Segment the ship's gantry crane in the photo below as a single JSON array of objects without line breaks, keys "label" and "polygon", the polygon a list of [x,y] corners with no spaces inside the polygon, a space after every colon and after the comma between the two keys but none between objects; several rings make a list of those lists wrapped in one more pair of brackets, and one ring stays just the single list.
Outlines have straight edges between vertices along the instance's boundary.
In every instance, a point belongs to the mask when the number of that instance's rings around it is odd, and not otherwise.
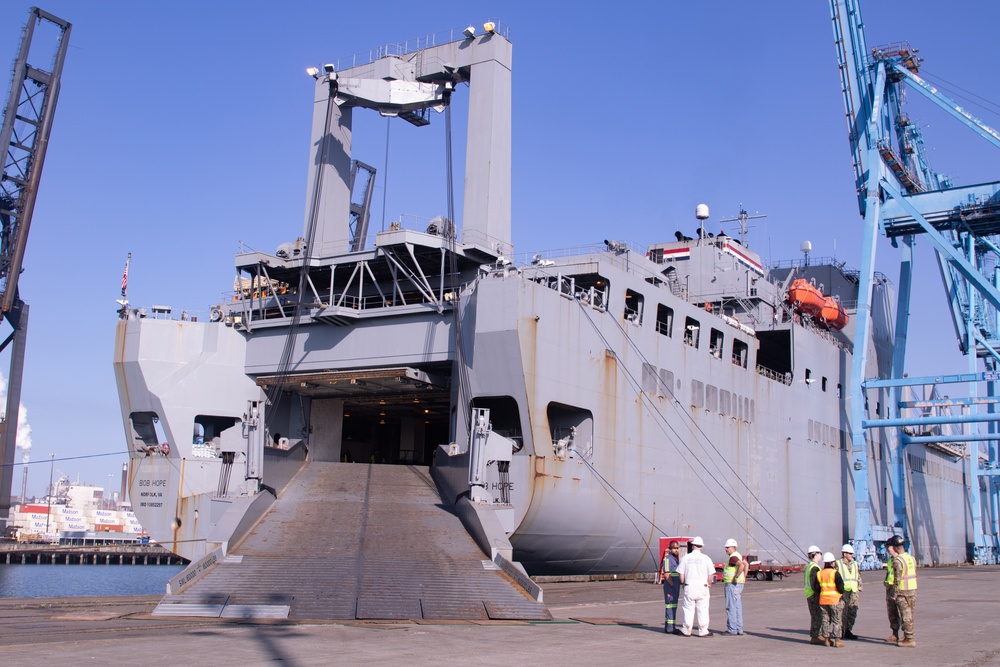
[{"label": "ship's gantry crane", "polygon": [[[4,152],[3,172],[0,178],[0,316],[10,324],[12,331],[0,344],[0,352],[12,345],[5,416],[0,432],[0,528],[4,528],[9,516],[14,459],[29,306],[20,299],[18,285],[30,225],[60,86],[60,77],[69,41],[71,24],[32,6],[13,68],[11,88],[0,128],[0,145]],[[36,57],[31,48],[35,30],[44,23],[53,25],[58,32],[50,71],[29,64]]]},{"label": "ship's gantry crane", "polygon": [[[853,470],[856,512],[853,543],[863,566],[877,567],[876,547],[895,532],[920,540],[906,519],[906,446],[920,442],[965,457],[974,562],[997,563],[997,435],[998,422],[996,381],[1000,378],[1000,242],[1000,182],[958,187],[932,170],[925,160],[922,133],[902,109],[905,86],[930,100],[983,139],[1000,149],[1000,135],[920,77],[918,52],[905,43],[868,50],[858,0],[830,0],[860,210],[864,227],[855,341],[868,341],[877,236],[884,235],[902,251],[892,367],[889,379],[864,379],[867,357],[866,345],[855,345],[850,395]],[[914,238],[921,234],[936,251],[962,352],[969,357],[968,374],[908,379],[903,372],[912,287]],[[895,438],[890,454],[894,515],[891,526],[874,523],[869,493],[867,429],[886,428]],[[969,384],[969,398],[901,401],[901,390],[907,386],[933,386],[950,382]],[[866,391],[887,392],[888,414],[872,414]],[[958,425],[961,434],[930,434],[944,424]],[[919,417],[901,417],[901,410],[921,412]],[[988,433],[977,433],[975,424],[988,424]],[[984,382],[986,395],[978,394]]]}]

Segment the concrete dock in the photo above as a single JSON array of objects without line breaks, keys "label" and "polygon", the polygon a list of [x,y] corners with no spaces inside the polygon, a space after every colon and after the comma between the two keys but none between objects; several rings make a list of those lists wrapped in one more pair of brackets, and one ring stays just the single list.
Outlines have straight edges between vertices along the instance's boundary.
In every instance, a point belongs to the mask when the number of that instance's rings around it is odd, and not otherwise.
[{"label": "concrete dock", "polygon": [[[572,582],[544,584],[545,598],[554,622],[288,622],[254,623],[212,619],[152,618],[159,596],[82,598],[0,599],[0,651],[4,665],[71,664],[138,665],[318,665],[341,664],[452,665],[486,664],[563,665],[649,665],[696,663],[711,665],[950,665],[966,667],[1000,665],[1000,633],[996,632],[1000,610],[1000,566],[920,569],[916,623],[917,648],[903,649],[882,641],[889,633],[880,572],[864,573],[860,615],[854,631],[862,638],[838,649],[808,644],[808,615],[799,580],[747,583],[744,594],[745,637],[688,638],[662,634],[663,589],[649,581]],[[721,585],[715,585],[711,597],[711,630],[717,634],[725,630],[725,603]]]}]

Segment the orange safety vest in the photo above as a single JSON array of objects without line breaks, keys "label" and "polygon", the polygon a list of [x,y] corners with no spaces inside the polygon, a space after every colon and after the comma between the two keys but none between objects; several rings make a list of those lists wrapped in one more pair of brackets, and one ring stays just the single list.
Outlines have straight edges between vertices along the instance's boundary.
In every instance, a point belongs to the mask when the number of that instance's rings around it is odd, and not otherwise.
[{"label": "orange safety vest", "polygon": [[835,580],[837,573],[836,568],[823,568],[817,575],[820,588],[819,605],[834,605],[838,604],[842,596],[837,590]]}]

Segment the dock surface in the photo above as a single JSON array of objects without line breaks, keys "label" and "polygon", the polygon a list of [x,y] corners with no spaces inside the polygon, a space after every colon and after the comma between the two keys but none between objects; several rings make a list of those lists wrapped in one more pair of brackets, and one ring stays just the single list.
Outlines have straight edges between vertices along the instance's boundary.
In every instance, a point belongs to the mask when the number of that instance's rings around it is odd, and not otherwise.
[{"label": "dock surface", "polygon": [[[198,618],[161,618],[150,615],[161,596],[86,598],[0,599],[0,640],[4,665],[71,664],[94,661],[109,665],[273,665],[384,664],[437,666],[500,663],[535,665],[675,664],[740,665],[950,665],[966,667],[1000,666],[1000,635],[995,631],[1000,603],[1000,566],[920,569],[916,614],[916,649],[899,648],[882,641],[889,634],[881,572],[863,573],[864,589],[856,632],[862,638],[837,649],[808,644],[808,616],[800,582],[792,578],[779,582],[748,582],[744,592],[745,637],[688,638],[662,634],[663,589],[649,581],[572,582],[544,584],[545,598],[553,622],[318,621],[309,619],[256,622]],[[717,633],[725,630],[725,604],[722,586],[713,586],[711,598],[711,630]]]}]

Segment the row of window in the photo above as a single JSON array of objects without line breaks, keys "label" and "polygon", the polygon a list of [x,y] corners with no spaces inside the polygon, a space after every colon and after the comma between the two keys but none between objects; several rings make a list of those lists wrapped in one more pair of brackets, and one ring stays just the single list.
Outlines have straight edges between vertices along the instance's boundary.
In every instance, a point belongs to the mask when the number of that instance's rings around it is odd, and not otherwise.
[{"label": "row of window", "polygon": [[[640,293],[630,289],[626,291],[625,307],[623,316],[628,321],[641,326],[643,318],[644,296]],[[672,309],[662,304],[657,304],[656,331],[662,335],[672,338],[674,325],[674,313]],[[701,329],[700,322],[694,318],[686,317],[683,333],[683,343],[699,349],[701,340],[700,333]],[[746,369],[749,359],[749,345],[744,341],[733,339],[728,358],[736,365]],[[709,351],[712,356],[721,359],[725,356],[725,334],[718,329],[710,328]]]},{"label": "row of window", "polygon": [[[698,408],[704,408],[724,416],[731,416],[742,421],[753,422],[755,417],[755,401],[724,389],[696,380],[691,380],[691,406]],[[658,369],[653,365],[644,363],[642,369],[641,387],[643,392],[652,395],[675,398],[674,372],[665,369]],[[680,389],[681,384],[679,380],[675,389]]]},{"label": "row of window", "polygon": [[[836,427],[824,424],[813,420],[808,420],[808,440],[832,447],[836,447],[842,450],[846,450],[850,441],[850,436],[848,432],[841,430]],[[877,460],[877,452],[875,457]]]},{"label": "row of window", "polygon": [[945,466],[942,466],[940,462],[932,461],[928,461],[925,457],[920,457],[912,453],[907,454],[910,468],[912,472],[936,477],[956,483],[965,484],[964,470]]}]

